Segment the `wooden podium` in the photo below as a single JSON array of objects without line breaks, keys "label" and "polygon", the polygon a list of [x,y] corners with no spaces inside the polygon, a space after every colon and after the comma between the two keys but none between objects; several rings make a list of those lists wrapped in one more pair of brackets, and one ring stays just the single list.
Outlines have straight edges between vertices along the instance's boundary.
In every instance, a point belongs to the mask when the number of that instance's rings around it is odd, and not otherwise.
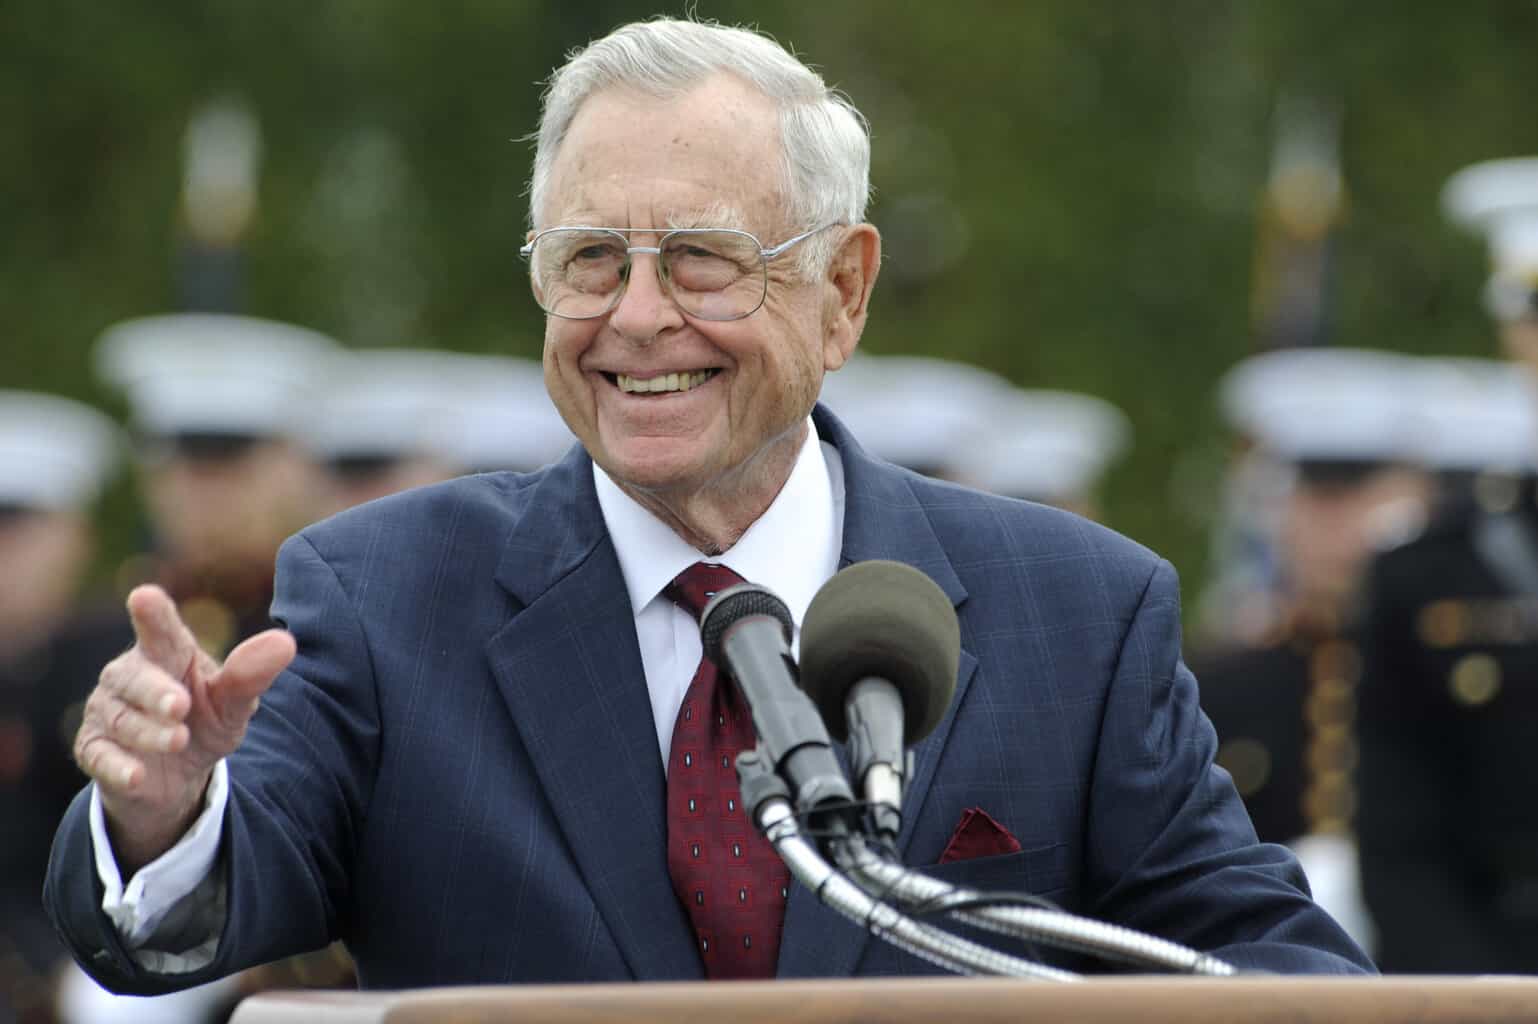
[{"label": "wooden podium", "polygon": [[1349,1024],[1428,1022],[1538,1021],[1538,976],[1433,978],[1402,976],[1379,978],[1246,977],[1228,978],[1111,977],[1068,984],[1012,980],[947,978],[463,987],[396,992],[273,992],[252,997],[240,1005],[231,1024],[449,1024],[623,1022],[729,1021],[733,1024],[914,1024],[932,1021],[960,1024],[1025,1020],[1202,1024],[1206,1022],[1345,1022]]}]

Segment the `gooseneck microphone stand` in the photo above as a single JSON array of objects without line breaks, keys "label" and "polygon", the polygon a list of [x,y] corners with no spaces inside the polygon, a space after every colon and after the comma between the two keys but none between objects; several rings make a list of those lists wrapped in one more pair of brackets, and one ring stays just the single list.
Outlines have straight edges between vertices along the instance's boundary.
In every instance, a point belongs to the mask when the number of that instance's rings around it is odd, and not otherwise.
[{"label": "gooseneck microphone stand", "polygon": [[[914,918],[912,912],[944,912],[964,924],[1038,944],[1091,955],[1146,969],[1212,977],[1236,975],[1238,969],[1215,957],[1138,931],[1050,909],[1029,906],[934,879],[907,868],[856,831],[837,826],[829,836],[809,837],[790,803],[789,787],[754,750],[739,754],[737,766],[744,804],[794,877],[824,903],[878,937],[938,966],[965,975],[1005,976],[1054,981],[1079,981],[1080,975],[995,950]],[[824,856],[823,847],[836,860],[838,868]]]},{"label": "gooseneck microphone stand", "polygon": [[[909,912],[946,912],[962,923],[1033,943],[1093,955],[1147,969],[1207,976],[1236,976],[1239,970],[1214,956],[1121,926],[1042,907],[1022,906],[1009,898],[954,886],[903,866],[859,833],[839,828],[817,839],[806,835],[791,804],[791,790],[755,750],[745,750],[736,758],[743,803],[795,879],[825,903],[879,938],[947,970],[968,975],[998,975],[1054,981],[1080,981],[1080,975],[999,951],[917,920]],[[840,866],[829,863],[820,846],[826,846]]]},{"label": "gooseneck microphone stand", "polygon": [[804,835],[790,801],[789,788],[755,752],[746,751],[738,756],[737,766],[745,808],[752,808],[754,819],[797,881],[812,891],[824,903],[877,936],[922,959],[960,974],[1007,976],[1058,981],[1077,981],[1078,975],[1006,954],[920,922],[867,892],[829,864],[813,841]]},{"label": "gooseneck microphone stand", "polygon": [[1000,903],[989,895],[930,878],[874,853],[858,834],[847,839],[854,878],[870,895],[893,898],[911,909],[921,907],[944,911],[965,924],[1039,944],[1097,956],[1135,966],[1195,975],[1230,976],[1238,973],[1235,967],[1210,955],[1141,932],[1047,908]]}]

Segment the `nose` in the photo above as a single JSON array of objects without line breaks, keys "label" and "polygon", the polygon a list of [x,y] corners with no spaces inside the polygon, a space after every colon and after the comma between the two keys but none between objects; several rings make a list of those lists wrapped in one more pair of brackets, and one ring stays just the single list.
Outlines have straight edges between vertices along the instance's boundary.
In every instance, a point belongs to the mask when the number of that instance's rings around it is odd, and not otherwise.
[{"label": "nose", "polygon": [[631,256],[630,271],[619,300],[609,314],[609,324],[622,336],[639,344],[647,344],[665,330],[683,325],[685,321],[680,310],[662,285],[659,272],[658,256],[648,253],[636,253]]}]

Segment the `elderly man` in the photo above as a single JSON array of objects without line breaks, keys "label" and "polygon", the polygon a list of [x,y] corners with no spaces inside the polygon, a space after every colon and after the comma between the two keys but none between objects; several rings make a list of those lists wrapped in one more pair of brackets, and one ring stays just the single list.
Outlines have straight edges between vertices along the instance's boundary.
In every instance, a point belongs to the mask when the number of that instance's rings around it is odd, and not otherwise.
[{"label": "elderly man", "polygon": [[842,564],[879,557],[910,562],[935,579],[958,607],[964,651],[953,707],[918,751],[900,848],[907,861],[985,889],[1029,890],[1075,909],[1210,949],[1240,965],[1292,971],[1370,970],[1367,960],[1311,900],[1295,860],[1282,848],[1259,845],[1226,775],[1212,767],[1214,741],[1179,656],[1176,584],[1170,566],[1136,545],[1071,515],[930,481],[871,458],[816,401],[822,380],[855,350],[880,262],[880,237],[864,216],[869,142],[859,115],[781,47],[752,32],[661,19],[625,27],[584,49],[557,73],[546,101],[532,183],[531,278],[547,322],[546,387],[582,446],[539,473],[478,475],[352,509],[289,540],[280,556],[274,616],[285,627],[250,638],[220,666],[197,651],[164,594],[146,587],[129,596],[140,643],[104,670],[76,746],[94,782],[60,827],[46,899],[86,967],[112,986],[154,992],[344,938],[366,985],[917,973],[931,968],[866,936],[796,888],[744,817],[729,761],[750,736],[739,698],[701,654],[694,617],[704,594],[741,575],[779,592],[799,622],[815,591]]}]

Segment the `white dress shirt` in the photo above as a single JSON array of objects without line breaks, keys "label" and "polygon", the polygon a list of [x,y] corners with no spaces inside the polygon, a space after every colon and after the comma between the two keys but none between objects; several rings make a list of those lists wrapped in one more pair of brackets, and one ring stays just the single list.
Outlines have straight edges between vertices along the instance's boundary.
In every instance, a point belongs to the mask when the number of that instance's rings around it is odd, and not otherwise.
[{"label": "white dress shirt", "polygon": [[[636,630],[663,766],[668,762],[674,722],[702,654],[698,627],[692,616],[662,595],[662,590],[677,575],[698,560],[726,565],[745,579],[767,587],[786,602],[795,624],[797,645],[801,622],[815,593],[837,569],[841,549],[845,496],[842,464],[836,449],[820,440],[809,420],[808,435],[785,484],[768,509],[730,549],[715,556],[704,556],[626,494],[594,463],[593,470],[599,505],[614,546],[636,620]],[[228,792],[228,766],[221,760],[215,770],[200,817],[178,843],[123,884],[111,847],[100,798],[93,785],[90,814],[96,868],[104,889],[102,907],[141,966],[166,974],[199,969],[212,960],[225,913],[222,886],[215,894],[209,882],[216,862]],[[176,913],[178,934],[186,936],[187,908],[177,906],[186,899],[208,905],[193,912],[208,939],[176,955],[153,949],[157,928]]]},{"label": "white dress shirt", "polygon": [[697,561],[726,565],[746,580],[765,586],[786,603],[796,627],[794,644],[799,645],[799,628],[812,598],[837,569],[841,548],[844,496],[842,466],[836,449],[821,443],[811,426],[788,480],[770,506],[730,549],[715,556],[704,556],[622,491],[595,463],[594,472],[598,500],[616,551],[635,616],[637,634],[663,765],[667,765],[675,720],[703,652],[697,622],[662,593],[671,580]]}]

